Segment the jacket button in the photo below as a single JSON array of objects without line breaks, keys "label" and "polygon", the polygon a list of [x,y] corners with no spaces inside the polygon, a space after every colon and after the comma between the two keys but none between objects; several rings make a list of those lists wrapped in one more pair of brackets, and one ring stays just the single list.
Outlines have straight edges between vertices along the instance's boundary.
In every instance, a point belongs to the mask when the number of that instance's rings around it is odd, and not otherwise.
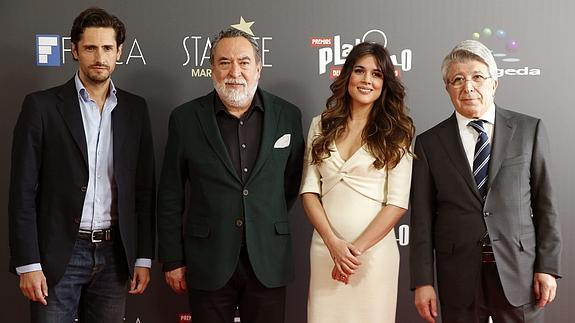
[{"label": "jacket button", "polygon": [[235,222],[236,227],[242,227],[243,225],[243,220],[241,219],[237,219]]},{"label": "jacket button", "polygon": [[244,197],[245,196],[248,196],[249,192],[247,189],[244,189],[242,193]]},{"label": "jacket button", "polygon": [[85,186],[83,186],[79,189],[83,192],[86,192],[87,191],[87,187]]},{"label": "jacket button", "polygon": [[483,215],[485,217],[487,217],[491,215],[491,213],[489,212],[484,212]]}]

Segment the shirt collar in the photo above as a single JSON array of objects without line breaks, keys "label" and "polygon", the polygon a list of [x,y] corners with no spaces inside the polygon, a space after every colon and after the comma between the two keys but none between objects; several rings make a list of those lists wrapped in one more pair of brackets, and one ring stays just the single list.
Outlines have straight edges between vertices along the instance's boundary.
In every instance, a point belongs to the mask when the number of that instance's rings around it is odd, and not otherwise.
[{"label": "shirt collar", "polygon": [[[495,121],[495,104],[492,104],[491,106],[479,119],[483,120],[492,125],[494,125]],[[475,120],[476,119],[471,119],[464,116],[459,113],[460,112],[455,111],[457,121],[459,130],[462,131],[468,128],[468,123],[473,120]]]},{"label": "shirt collar", "polygon": [[[78,95],[84,102],[89,102],[91,99],[89,94],[79,77],[79,72],[77,72],[74,77],[75,84]],[[115,102],[116,100],[116,89],[112,80],[110,78],[109,92],[109,96],[112,97]]]},{"label": "shirt collar", "polygon": [[[261,95],[259,89],[259,87],[256,91],[256,92],[249,108],[244,115],[248,116],[251,111],[255,109],[252,108],[256,108],[263,112],[264,110],[263,100],[261,99]],[[226,108],[224,104],[217,93],[218,92],[216,92],[214,104],[214,110],[216,114],[217,115],[223,112],[228,113]]]}]

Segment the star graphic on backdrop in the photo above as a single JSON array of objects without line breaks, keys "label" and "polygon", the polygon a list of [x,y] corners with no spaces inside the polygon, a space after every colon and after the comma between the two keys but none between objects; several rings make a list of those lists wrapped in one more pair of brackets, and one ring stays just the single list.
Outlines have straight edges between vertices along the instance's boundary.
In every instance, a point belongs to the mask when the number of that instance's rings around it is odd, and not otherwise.
[{"label": "star graphic on backdrop", "polygon": [[230,27],[234,28],[241,31],[245,32],[252,36],[254,36],[254,34],[251,29],[251,27],[254,23],[254,21],[248,22],[247,23],[241,15],[240,19],[240,23],[230,25]]}]

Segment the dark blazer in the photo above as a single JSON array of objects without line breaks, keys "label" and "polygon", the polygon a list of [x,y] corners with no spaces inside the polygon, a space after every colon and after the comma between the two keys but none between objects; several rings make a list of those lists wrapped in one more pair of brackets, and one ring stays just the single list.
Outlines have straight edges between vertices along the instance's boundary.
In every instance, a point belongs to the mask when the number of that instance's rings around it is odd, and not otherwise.
[{"label": "dark blazer", "polygon": [[[31,94],[25,98],[21,112],[14,130],[9,205],[9,222],[11,258],[10,265],[12,272],[16,267],[40,262],[49,285],[55,285],[63,274],[72,252],[77,236],[89,177],[86,140],[74,78],[63,85]],[[130,273],[133,273],[135,258],[154,258],[155,219],[155,191],[154,158],[150,122],[146,102],[142,98],[121,90],[117,89],[117,105],[112,113],[114,172],[117,191],[118,226]]]},{"label": "dark blazer", "polygon": [[[176,108],[170,116],[169,131],[158,194],[158,229],[160,262],[180,262],[186,265],[188,284],[194,289],[213,290],[224,286],[231,277],[237,266],[244,231],[246,245],[252,267],[259,281],[269,288],[286,285],[293,277],[294,273],[288,215],[288,211],[297,197],[301,176],[304,146],[299,108],[284,100],[260,89],[264,107],[264,117],[260,149],[257,159],[247,181],[243,183],[233,166],[218,127],[214,110],[215,91]],[[287,134],[291,136],[289,146],[273,148],[277,140]],[[186,184],[188,184],[188,209],[184,209]]]},{"label": "dark blazer", "polygon": [[488,193],[484,204],[473,178],[460,138],[455,114],[441,123],[417,137],[414,151],[418,158],[414,160],[411,202],[411,288],[434,283],[434,254],[440,302],[454,306],[466,306],[472,303],[481,267],[481,238],[487,228],[491,240],[499,274],[506,297],[512,305],[518,306],[534,301],[532,286],[534,271],[559,276],[561,242],[556,207],[551,183],[548,144],[546,133],[541,120],[497,107],[489,168]]}]

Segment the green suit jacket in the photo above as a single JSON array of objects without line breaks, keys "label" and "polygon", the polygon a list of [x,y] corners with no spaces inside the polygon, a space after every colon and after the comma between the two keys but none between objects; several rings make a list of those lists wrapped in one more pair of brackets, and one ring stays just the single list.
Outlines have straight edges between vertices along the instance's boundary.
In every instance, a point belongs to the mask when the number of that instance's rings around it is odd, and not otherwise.
[{"label": "green suit jacket", "polygon": [[286,285],[294,277],[288,211],[297,197],[301,176],[304,145],[301,122],[301,112],[296,106],[259,88],[263,100],[264,116],[261,143],[257,159],[249,178],[244,184],[234,168],[219,130],[214,111],[215,91],[176,108],[170,116],[169,131],[158,195],[159,260],[163,262],[181,261],[187,266],[187,280],[190,287],[205,290],[214,290],[224,286],[235,271],[239,258],[243,232],[251,265],[260,282],[270,288]]}]

